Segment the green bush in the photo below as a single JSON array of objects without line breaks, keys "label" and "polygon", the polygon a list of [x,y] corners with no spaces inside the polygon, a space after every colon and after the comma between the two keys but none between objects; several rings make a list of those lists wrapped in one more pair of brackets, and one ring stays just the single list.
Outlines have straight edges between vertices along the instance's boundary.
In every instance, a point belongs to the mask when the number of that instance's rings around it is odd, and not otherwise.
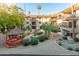
[{"label": "green bush", "polygon": [[65,36],[62,38],[65,40],[67,40],[67,37]]},{"label": "green bush", "polygon": [[44,35],[40,35],[36,38],[38,38],[40,42],[44,42],[46,37]]},{"label": "green bush", "polygon": [[37,37],[31,37],[31,45],[37,45],[38,44],[38,40]]},{"label": "green bush", "polygon": [[57,43],[61,46],[63,44],[60,42]]},{"label": "green bush", "polygon": [[62,41],[62,39],[59,39],[59,41]]},{"label": "green bush", "polygon": [[74,48],[71,47],[67,48],[67,49],[72,51],[73,49]]},{"label": "green bush", "polygon": [[75,42],[79,42],[79,38],[75,38]]},{"label": "green bush", "polygon": [[45,40],[48,40],[48,38],[49,37],[45,36]]},{"label": "green bush", "polygon": [[79,52],[79,48],[76,48],[75,51]]},{"label": "green bush", "polygon": [[43,32],[40,32],[36,33],[36,35],[40,35],[44,33]]},{"label": "green bush", "polygon": [[28,39],[24,39],[22,43],[24,47],[25,46],[26,46],[30,44],[31,40],[29,37]]}]

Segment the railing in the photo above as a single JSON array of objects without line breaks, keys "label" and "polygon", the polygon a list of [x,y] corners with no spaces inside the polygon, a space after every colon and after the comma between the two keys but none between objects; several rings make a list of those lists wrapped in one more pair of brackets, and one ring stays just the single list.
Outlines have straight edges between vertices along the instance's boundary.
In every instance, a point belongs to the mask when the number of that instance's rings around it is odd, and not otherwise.
[{"label": "railing", "polygon": [[[68,31],[73,32],[73,29],[70,27],[65,26],[61,26],[60,28]],[[74,28],[75,33],[79,33],[79,28]]]},{"label": "railing", "polygon": [[62,16],[57,18],[59,19],[70,18],[75,18],[79,17],[79,15],[73,14],[65,14]]}]

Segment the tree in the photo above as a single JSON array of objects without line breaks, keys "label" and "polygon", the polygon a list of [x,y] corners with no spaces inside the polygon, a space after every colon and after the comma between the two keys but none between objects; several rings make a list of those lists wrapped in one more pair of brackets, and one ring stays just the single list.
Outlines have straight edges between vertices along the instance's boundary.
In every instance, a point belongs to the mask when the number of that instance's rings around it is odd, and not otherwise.
[{"label": "tree", "polygon": [[19,10],[20,8],[15,5],[11,5],[10,8],[10,13],[13,14],[17,14],[18,13],[19,15]]},{"label": "tree", "polygon": [[58,28],[57,25],[52,24],[54,23],[44,23],[43,25],[42,23],[41,30],[42,28],[45,32],[46,36],[48,36],[48,38],[51,34],[51,32],[55,32],[54,33],[58,32]]},{"label": "tree", "polygon": [[6,5],[4,3],[0,3],[0,12],[5,11]]},{"label": "tree", "polygon": [[[24,16],[19,13],[18,13],[19,11],[15,8],[15,10],[10,12],[10,13],[7,12],[5,10],[2,10],[2,12],[0,12],[0,28],[1,28],[1,30],[5,30],[5,29],[9,30],[13,28],[16,27],[16,26],[22,29],[23,26],[23,22],[24,22]],[[14,6],[15,7],[15,6]],[[14,12],[15,11],[15,12]]]}]

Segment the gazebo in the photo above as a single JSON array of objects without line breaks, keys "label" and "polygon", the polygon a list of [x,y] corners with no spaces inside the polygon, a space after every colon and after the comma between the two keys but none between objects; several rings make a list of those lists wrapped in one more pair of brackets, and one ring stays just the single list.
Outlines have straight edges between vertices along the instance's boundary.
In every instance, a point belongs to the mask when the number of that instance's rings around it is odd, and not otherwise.
[{"label": "gazebo", "polygon": [[20,28],[16,27],[15,28],[11,30],[8,32],[7,33],[6,46],[6,47],[11,48],[19,46],[22,42],[22,36],[23,32]]}]

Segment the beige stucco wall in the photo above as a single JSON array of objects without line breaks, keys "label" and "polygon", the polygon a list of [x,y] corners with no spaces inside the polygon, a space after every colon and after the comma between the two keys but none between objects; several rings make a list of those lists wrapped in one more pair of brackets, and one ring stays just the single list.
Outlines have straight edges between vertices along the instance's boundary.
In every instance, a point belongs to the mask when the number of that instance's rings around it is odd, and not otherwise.
[{"label": "beige stucco wall", "polygon": [[6,34],[0,33],[0,47],[5,47],[6,41]]}]

